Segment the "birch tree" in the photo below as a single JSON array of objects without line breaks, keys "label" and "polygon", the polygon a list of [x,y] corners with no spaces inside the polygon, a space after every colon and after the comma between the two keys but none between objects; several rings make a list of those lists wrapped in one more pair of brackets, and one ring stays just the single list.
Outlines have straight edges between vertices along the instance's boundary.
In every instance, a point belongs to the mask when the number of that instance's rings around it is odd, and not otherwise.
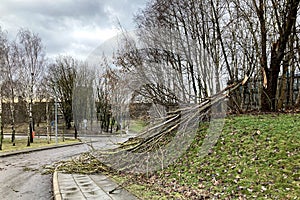
[{"label": "birch tree", "polygon": [[2,150],[3,136],[3,127],[2,110],[2,94],[3,80],[4,78],[3,73],[5,66],[5,55],[7,39],[5,32],[2,29],[0,25],[0,151]]},{"label": "birch tree", "polygon": [[11,132],[12,130],[11,141],[12,145],[15,146],[15,98],[19,91],[18,92],[19,87],[20,69],[19,71],[20,65],[20,50],[16,42],[15,41],[11,42],[10,43],[7,39],[3,47],[4,47],[2,52],[3,66],[2,71],[3,81],[2,96],[6,98],[8,105],[9,103],[10,116]]},{"label": "birch tree", "polygon": [[22,56],[20,65],[20,69],[22,76],[21,78],[23,87],[22,88],[22,93],[28,105],[29,122],[28,133],[28,147],[33,141],[33,134],[34,128],[32,110],[33,101],[35,97],[35,92],[37,84],[41,79],[42,75],[44,71],[45,54],[44,49],[41,38],[36,34],[29,31],[30,30],[20,29],[17,36],[17,41],[19,45],[20,49],[20,53]]},{"label": "birch tree", "polygon": [[19,48],[15,42],[13,42],[7,46],[5,53],[5,70],[3,73],[5,77],[5,95],[9,101],[10,107],[10,116],[11,124],[12,136],[11,141],[13,146],[15,146],[15,100],[17,89],[18,81],[16,81],[20,78],[19,75],[19,63],[20,65],[19,58]]}]

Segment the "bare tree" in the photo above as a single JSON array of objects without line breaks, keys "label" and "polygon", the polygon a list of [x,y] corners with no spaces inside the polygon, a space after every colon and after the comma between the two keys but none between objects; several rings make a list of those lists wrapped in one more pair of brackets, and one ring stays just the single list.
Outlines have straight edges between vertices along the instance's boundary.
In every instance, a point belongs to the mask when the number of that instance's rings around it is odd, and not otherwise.
[{"label": "bare tree", "polygon": [[15,146],[15,98],[19,91],[18,90],[19,81],[20,77],[20,72],[19,67],[21,55],[20,57],[20,50],[16,42],[14,41],[10,43],[7,40],[4,45],[3,54],[3,63],[2,76],[3,74],[4,87],[2,91],[3,96],[8,100],[7,103],[9,103],[10,107],[10,118],[12,134],[11,141],[13,146]]},{"label": "bare tree", "polygon": [[[178,103],[199,103],[204,99],[220,89],[221,61],[217,57],[219,53],[219,49],[213,49],[214,44],[217,36],[213,38],[209,35],[208,25],[201,21],[203,18],[210,19],[206,10],[202,6],[206,4],[201,1],[190,1],[178,0],[172,1],[169,0],[165,1],[154,1],[136,17],[137,26],[139,27],[137,35],[138,39],[134,43],[129,37],[125,41],[124,49],[119,52],[118,64],[131,72],[140,84],[139,93],[155,102],[166,106]],[[210,45],[206,40],[211,38]],[[206,25],[201,26],[202,22]]]},{"label": "bare tree", "polygon": [[5,69],[4,73],[6,82],[5,87],[6,92],[5,92],[7,99],[10,99],[10,113],[11,113],[10,117],[11,121],[12,137],[11,141],[14,147],[15,145],[15,99],[17,87],[17,81],[19,78],[19,69],[18,71],[19,65],[19,50],[17,44],[14,42],[7,46],[5,54]]},{"label": "bare tree", "polygon": [[0,26],[0,75],[1,73],[0,78],[0,150],[2,150],[3,136],[3,128],[2,111],[2,101],[3,97],[2,93],[3,81],[4,77],[3,76],[3,72],[5,68],[5,54],[6,50],[7,38],[5,33]]},{"label": "bare tree", "polygon": [[50,64],[48,72],[48,79],[51,86],[52,92],[55,96],[56,94],[62,111],[67,129],[71,129],[71,122],[73,119],[72,104],[72,100],[74,87],[74,83],[76,76],[76,71],[78,67],[79,63],[79,62],[70,56],[60,56],[56,59],[55,63]]},{"label": "bare tree", "polygon": [[[261,110],[268,111],[275,110],[278,108],[277,104],[276,95],[279,87],[278,82],[279,77],[281,74],[280,72],[282,68],[283,81],[287,70],[290,69],[291,60],[294,57],[289,55],[285,52],[293,52],[296,46],[291,37],[295,38],[295,34],[291,34],[296,31],[297,14],[299,3],[299,1],[282,1],[260,0],[253,0],[252,2],[246,1],[233,1],[235,6],[239,13],[238,20],[246,25],[244,30],[249,30],[249,36],[251,36],[247,41],[252,41],[256,50],[254,55],[259,61],[260,69],[256,71],[261,77],[263,87],[261,94]],[[287,45],[290,40],[294,45]],[[279,104],[282,104],[282,100],[279,100]],[[294,73],[295,73],[295,70],[290,70]],[[290,50],[286,50],[288,46]],[[282,85],[282,88],[286,87]]]},{"label": "bare tree", "polygon": [[37,83],[41,80],[42,74],[45,71],[44,68],[45,67],[44,62],[45,61],[44,56],[45,56],[44,49],[41,38],[37,34],[33,33],[28,30],[20,29],[17,36],[17,41],[20,48],[20,53],[22,56],[20,65],[20,69],[22,76],[21,78],[23,87],[22,92],[24,98],[28,103],[29,122],[28,135],[28,147],[33,141],[33,134],[34,128],[32,110],[33,101],[35,97],[35,94]]}]

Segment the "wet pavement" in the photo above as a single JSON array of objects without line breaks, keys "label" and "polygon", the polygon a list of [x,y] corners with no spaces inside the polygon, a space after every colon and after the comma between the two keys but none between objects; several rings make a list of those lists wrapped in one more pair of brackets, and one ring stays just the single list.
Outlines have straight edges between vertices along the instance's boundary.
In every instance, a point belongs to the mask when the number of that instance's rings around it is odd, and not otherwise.
[{"label": "wet pavement", "polygon": [[[50,166],[56,162],[69,159],[80,154],[91,150],[91,148],[104,149],[115,146],[118,142],[127,140],[130,136],[120,137],[102,136],[104,137],[100,137],[84,139],[84,143],[73,145],[59,146],[48,148],[33,149],[10,153],[0,153],[0,192],[2,200],[28,200],[37,199],[41,200],[60,199],[129,199],[137,199],[135,197],[124,190],[117,190],[113,195],[108,192],[118,185],[110,179],[102,175],[96,176],[87,176],[72,174],[64,174],[60,172],[56,172],[54,175],[45,173],[45,166]],[[56,179],[56,183],[52,181]]]}]

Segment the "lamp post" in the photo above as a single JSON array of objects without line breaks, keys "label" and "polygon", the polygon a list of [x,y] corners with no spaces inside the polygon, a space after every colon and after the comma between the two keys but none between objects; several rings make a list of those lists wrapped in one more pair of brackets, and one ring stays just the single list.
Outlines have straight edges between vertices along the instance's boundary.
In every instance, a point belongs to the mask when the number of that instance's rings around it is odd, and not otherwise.
[{"label": "lamp post", "polygon": [[58,142],[58,108],[57,103],[58,105],[57,98],[57,83],[55,83],[55,141],[57,146]]}]

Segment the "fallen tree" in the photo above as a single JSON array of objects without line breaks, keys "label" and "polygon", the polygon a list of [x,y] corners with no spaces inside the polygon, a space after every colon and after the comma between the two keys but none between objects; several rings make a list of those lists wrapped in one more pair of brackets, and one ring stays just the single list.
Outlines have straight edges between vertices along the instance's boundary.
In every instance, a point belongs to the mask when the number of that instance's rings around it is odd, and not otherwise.
[{"label": "fallen tree", "polygon": [[[186,151],[190,143],[192,142],[201,122],[214,120],[214,126],[220,126],[225,115],[226,101],[230,96],[231,93],[247,82],[248,78],[247,75],[243,80],[232,84],[223,90],[197,104],[181,105],[176,109],[167,113],[165,117],[158,119],[156,123],[152,124],[143,132],[137,136],[119,144],[118,148],[105,151],[94,151],[92,155],[99,159],[102,163],[119,172],[144,173],[149,173],[165,167],[176,160],[181,154]],[[204,148],[201,155],[205,155],[204,151],[208,151],[214,145],[218,138],[218,133],[213,133],[209,134],[204,142]],[[212,131],[216,131],[218,129],[212,129]]]},{"label": "fallen tree", "polygon": [[[117,174],[125,172],[131,172],[131,178],[122,183],[117,187],[110,191],[110,194],[134,182],[138,178],[140,174],[148,176],[153,170],[162,169],[168,164],[175,161],[178,156],[180,151],[185,151],[185,149],[178,150],[179,148],[193,141],[197,130],[199,127],[199,123],[211,120],[212,112],[215,114],[214,118],[218,123],[224,116],[220,107],[224,101],[226,105],[226,99],[230,98],[231,93],[247,82],[248,76],[245,79],[236,83],[232,84],[218,93],[206,99],[202,103],[195,105],[183,106],[175,110],[168,113],[167,117],[159,119],[157,123],[154,124],[146,130],[137,136],[119,144],[117,148],[105,151],[94,150],[90,153],[80,155],[78,158],[67,161],[56,163],[54,167],[46,169],[51,172],[55,169],[67,173],[82,173],[86,174],[105,173]],[[218,134],[212,134],[211,137],[205,137],[206,141],[203,141],[204,151],[206,151],[214,145],[218,138]],[[205,149],[205,143],[209,147]],[[206,156],[199,152],[199,155]],[[219,125],[217,123],[213,125]]]}]

